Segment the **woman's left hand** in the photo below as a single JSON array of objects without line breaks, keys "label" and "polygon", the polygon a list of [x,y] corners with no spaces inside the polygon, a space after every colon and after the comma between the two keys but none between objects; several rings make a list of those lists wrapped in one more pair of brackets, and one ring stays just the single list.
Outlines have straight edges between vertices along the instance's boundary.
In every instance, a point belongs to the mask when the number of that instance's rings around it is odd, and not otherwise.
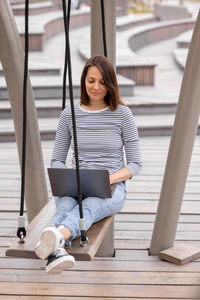
[{"label": "woman's left hand", "polygon": [[131,178],[132,176],[131,171],[130,173],[129,169],[125,168],[123,168],[118,171],[114,173],[109,175],[110,184],[112,184],[126,180]]}]

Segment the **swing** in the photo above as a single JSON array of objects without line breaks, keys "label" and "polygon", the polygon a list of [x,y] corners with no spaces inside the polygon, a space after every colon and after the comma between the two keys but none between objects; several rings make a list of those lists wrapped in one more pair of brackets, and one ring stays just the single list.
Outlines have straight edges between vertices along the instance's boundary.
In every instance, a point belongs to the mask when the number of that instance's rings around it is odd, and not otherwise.
[{"label": "swing", "polygon": [[[81,240],[77,238],[72,241],[72,247],[67,250],[69,254],[73,255],[76,260],[82,260],[87,261],[92,260],[96,256],[102,257],[114,255],[114,243],[113,232],[114,216],[108,217],[92,225],[86,235],[84,219],[82,209],[82,196],[81,191],[78,158],[78,152],[76,132],[76,126],[74,113],[73,96],[73,91],[71,73],[70,48],[69,41],[70,2],[72,1],[68,1],[68,14],[66,17],[66,0],[62,0],[63,8],[65,35],[66,40],[64,74],[63,77],[63,98],[62,109],[65,109],[66,87],[66,80],[67,64],[68,66],[70,99],[74,136],[74,143],[76,163],[76,169],[77,179],[80,220]],[[28,70],[28,22],[29,0],[26,0],[25,4],[25,49],[24,72],[23,97],[23,131],[22,154],[22,172],[21,195],[20,215],[18,219],[19,226],[17,232],[17,236],[19,240],[16,238],[6,252],[6,256],[10,256],[28,258],[38,258],[34,252],[34,248],[40,237],[42,230],[47,227],[55,211],[55,204],[53,198],[48,202],[34,219],[29,224],[26,232],[25,225],[25,219],[23,215],[24,209],[25,164],[26,150],[26,90]],[[102,24],[104,51],[104,55],[107,56],[105,29],[104,2],[101,0]]]},{"label": "swing", "polygon": [[[102,257],[113,256],[114,249],[112,233],[113,232],[114,216],[112,216],[102,220],[97,223],[93,224],[87,232],[88,241],[88,245],[84,247],[80,247],[80,240],[81,239],[77,238],[72,241],[72,247],[66,250],[68,253],[74,256],[76,260],[90,261],[96,256]],[[24,243],[20,243],[16,237],[10,248],[8,248],[6,252],[6,256],[10,256],[28,258],[38,258],[34,252],[34,248],[39,239],[42,230],[47,227],[55,211],[55,206],[54,201],[52,198],[44,207],[39,213],[30,223],[27,228],[27,234]]]}]

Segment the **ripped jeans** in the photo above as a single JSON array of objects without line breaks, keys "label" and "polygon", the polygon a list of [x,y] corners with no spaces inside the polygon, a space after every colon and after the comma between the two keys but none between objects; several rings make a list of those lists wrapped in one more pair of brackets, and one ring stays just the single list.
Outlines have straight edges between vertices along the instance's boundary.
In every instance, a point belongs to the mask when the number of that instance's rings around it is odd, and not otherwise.
[{"label": "ripped jeans", "polygon": [[[126,186],[124,181],[116,184],[115,190],[111,198],[102,199],[95,197],[89,197],[83,200],[82,204],[83,210],[83,215],[85,220],[86,230],[88,230],[92,224],[97,222],[104,218],[115,214],[119,212],[123,208],[126,198]],[[71,234],[70,239],[66,242],[66,246],[70,247],[72,240],[80,235],[80,231],[79,218],[80,220],[78,201],[71,197],[66,196],[64,197],[55,197],[56,207],[56,211],[51,221],[51,226],[58,226],[62,225],[70,230]]]}]

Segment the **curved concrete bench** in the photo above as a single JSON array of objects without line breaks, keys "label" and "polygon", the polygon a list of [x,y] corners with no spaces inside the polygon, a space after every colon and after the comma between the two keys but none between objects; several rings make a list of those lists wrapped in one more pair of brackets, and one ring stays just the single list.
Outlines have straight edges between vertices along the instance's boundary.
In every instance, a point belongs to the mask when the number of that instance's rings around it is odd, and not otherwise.
[{"label": "curved concrete bench", "polygon": [[173,55],[175,60],[177,64],[181,69],[183,71],[185,67],[186,61],[191,40],[193,31],[191,30],[190,30],[181,34],[176,40],[177,48],[174,50]]},{"label": "curved concrete bench", "polygon": [[145,25],[143,24],[148,24],[156,21],[156,19],[152,13],[147,13],[145,14],[130,14],[123,16],[120,17],[116,19],[116,25],[117,31],[121,31],[138,26]]},{"label": "curved concrete bench", "polygon": [[179,36],[178,37],[176,41],[178,49],[179,48],[189,48],[192,36],[193,31],[191,30],[188,31],[183,33]]},{"label": "curved concrete bench", "polygon": [[[63,14],[61,10],[57,10],[59,11],[50,12],[42,14],[30,16],[30,23],[29,30],[30,34],[29,39],[29,51],[43,51],[43,43],[48,39],[58,33],[64,31],[63,18]],[[90,14],[89,9],[87,10],[72,11],[70,22],[70,29],[74,29],[89,24],[90,20]],[[24,17],[20,16],[16,16],[15,18],[17,25],[18,30],[23,44],[24,44]]]},{"label": "curved concrete bench", "polygon": [[190,11],[188,11],[188,8],[183,5],[182,6],[177,4],[174,0],[174,4],[173,2],[169,3],[155,3],[154,8],[154,16],[160,21],[174,20],[181,19],[191,17],[192,15]]},{"label": "curved concrete bench", "polygon": [[193,29],[193,28],[195,24],[195,19],[191,18],[187,18],[189,19],[183,19],[175,21],[170,21],[154,23],[154,24],[145,25],[139,28],[135,28],[132,30],[128,30],[126,33],[126,37],[128,38],[128,42],[130,47],[133,51],[135,51],[143,47],[153,43],[178,36],[181,33],[188,30]]},{"label": "curved concrete bench", "polygon": [[183,72],[184,70],[187,58],[188,53],[188,49],[186,48],[178,48],[174,50],[173,55],[174,58],[177,64],[180,68]]},{"label": "curved concrete bench", "polygon": [[[24,0],[10,0],[11,5],[14,4],[24,4]],[[29,0],[30,3],[34,3],[38,2],[38,0]],[[61,0],[52,0],[53,2],[57,2],[57,3]],[[42,2],[46,2],[50,0],[42,0]]]},{"label": "curved concrete bench", "polygon": [[[40,2],[34,2],[29,4],[29,15],[38,14],[51,11],[56,11],[54,10],[60,9],[61,5],[59,5],[56,3],[52,1],[42,1]],[[19,3],[15,4],[12,4],[12,10],[15,16],[20,15],[24,15],[25,5],[24,3]]]},{"label": "curved concrete bench", "polygon": [[[154,70],[157,64],[148,59],[141,59],[133,52],[131,50],[128,46],[125,41],[125,43],[118,38],[118,36],[117,35],[117,40],[119,40],[119,47],[117,42],[117,44],[116,69],[117,73],[134,81],[136,85],[154,85]],[[90,54],[90,50],[88,46],[89,44],[90,46],[89,38],[87,42],[85,38],[80,44],[80,46],[78,50],[81,57],[85,60],[89,58]]]},{"label": "curved concrete bench", "polygon": [[[48,13],[38,14],[30,17],[30,30],[29,47],[30,51],[42,51],[43,47],[43,43],[49,38],[58,33],[64,31],[63,22],[63,14],[61,10],[55,10],[55,5],[54,7],[54,11]],[[131,27],[149,23],[150,23],[156,20],[152,14],[145,14],[141,15],[132,17],[131,15],[117,18],[117,30],[124,30]],[[85,10],[72,11],[71,15],[70,24],[70,29],[73,29],[90,24],[90,9],[85,7]],[[21,39],[24,44],[24,16],[16,16],[16,21]],[[36,10],[35,13],[43,8],[37,3],[32,3],[32,8]],[[50,7],[47,5],[49,1],[45,1],[44,9]],[[59,6],[56,1],[54,1],[57,9]],[[19,8],[25,5],[20,3],[20,6],[18,5]]]},{"label": "curved concrete bench", "polygon": [[[174,21],[160,22],[152,23],[138,27],[129,29],[122,32],[117,32],[116,53],[116,69],[118,73],[135,81],[136,85],[154,85],[155,77],[155,68],[157,63],[148,57],[141,57],[134,52],[139,49],[152,43],[158,42],[170,38],[172,38],[183,32],[188,30],[194,27],[195,20],[191,18]],[[89,47],[90,43],[89,38],[85,37],[84,36],[84,40],[80,42],[79,52],[82,57],[86,59],[90,56],[90,52]]]},{"label": "curved concrete bench", "polygon": [[117,52],[121,53],[117,55],[117,72],[124,76],[128,77],[129,79],[133,79],[136,83],[136,85],[153,85],[154,83],[155,72],[156,62],[144,57],[135,54],[135,51],[139,49],[152,43],[158,42],[166,39],[175,37],[180,33],[184,31],[188,30],[194,27],[195,21],[194,19],[184,19],[184,20],[161,22],[152,24],[145,25],[140,27],[133,28],[126,31],[117,35]]}]

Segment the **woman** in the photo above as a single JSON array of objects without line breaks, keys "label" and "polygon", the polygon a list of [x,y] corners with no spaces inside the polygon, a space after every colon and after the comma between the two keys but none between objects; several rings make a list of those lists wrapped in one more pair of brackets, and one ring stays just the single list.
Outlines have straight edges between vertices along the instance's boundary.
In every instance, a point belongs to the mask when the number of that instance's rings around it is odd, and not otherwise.
[{"label": "woman", "polygon": [[[125,181],[139,173],[141,168],[141,159],[137,128],[130,110],[121,100],[119,94],[117,81],[114,69],[110,61],[105,56],[94,56],[87,61],[83,70],[81,78],[81,92],[80,103],[76,104],[75,108],[79,154],[79,160],[80,168],[91,169],[107,169],[109,173],[110,184],[117,184],[112,198],[103,199],[92,197],[84,199],[83,204],[83,213],[86,223],[86,230],[94,223],[108,216],[118,213],[122,208],[125,202],[126,196],[126,192]],[[47,272],[56,273],[73,266],[75,262],[73,256],[67,254],[63,247],[70,244],[73,239],[80,235],[79,222],[79,208],[76,200],[67,196],[56,199],[56,212],[51,222],[51,226],[47,228],[42,232],[40,242],[36,245],[35,252],[41,259],[48,259],[46,268]],[[74,152],[73,130],[72,125],[71,109],[68,106],[62,113],[59,121],[51,163],[51,167],[65,167],[66,159],[70,145]],[[75,167],[75,158],[73,151],[72,166]],[[124,149],[127,163],[124,161]]]}]

